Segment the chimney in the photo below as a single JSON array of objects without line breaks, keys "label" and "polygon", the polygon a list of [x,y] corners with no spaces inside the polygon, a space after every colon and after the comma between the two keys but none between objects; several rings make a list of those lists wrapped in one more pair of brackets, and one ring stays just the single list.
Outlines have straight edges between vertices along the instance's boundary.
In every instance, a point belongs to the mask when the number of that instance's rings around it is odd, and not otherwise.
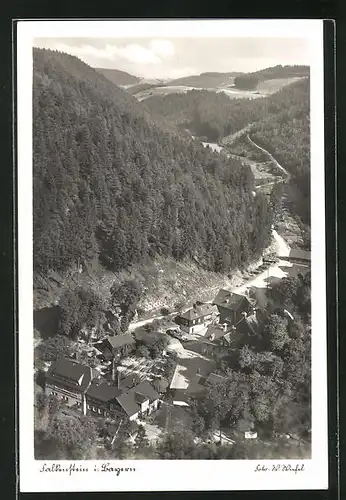
[{"label": "chimney", "polygon": [[223,323],[222,327],[223,325],[223,332],[227,333],[225,332],[227,332],[228,324],[227,323]]},{"label": "chimney", "polygon": [[114,357],[112,364],[112,380],[114,383],[115,381],[118,388],[119,388],[120,384],[120,375],[117,369],[115,359]]},{"label": "chimney", "polygon": [[76,351],[76,357],[75,355],[76,362],[80,363],[81,361],[81,353],[78,351]]}]

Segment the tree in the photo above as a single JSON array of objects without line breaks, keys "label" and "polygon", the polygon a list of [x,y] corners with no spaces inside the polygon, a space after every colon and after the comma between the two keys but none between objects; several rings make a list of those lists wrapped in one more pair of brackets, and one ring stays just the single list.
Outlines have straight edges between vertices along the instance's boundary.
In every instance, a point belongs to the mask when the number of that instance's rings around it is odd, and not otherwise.
[{"label": "tree", "polygon": [[140,450],[148,446],[149,444],[149,442],[146,431],[143,425],[139,425],[135,439],[135,448],[138,450]]},{"label": "tree", "polygon": [[97,431],[94,423],[89,417],[82,417],[78,419],[73,417],[66,417],[63,415],[56,415],[51,420],[48,427],[46,435],[46,439],[53,441],[59,449],[65,453],[65,459],[70,459],[74,460],[79,459],[87,459],[91,454],[93,445],[97,436]]},{"label": "tree", "polygon": [[141,296],[141,287],[136,281],[132,280],[133,281],[127,281],[118,286],[118,283],[113,283],[110,291],[111,293],[111,299],[114,306],[120,305],[121,311],[121,327],[123,331],[127,330],[129,324],[134,317],[135,311]]},{"label": "tree", "polygon": [[178,358],[176,353],[169,353],[169,355],[166,359],[166,362],[164,366],[164,371],[163,375],[168,381],[170,383],[174,372],[176,368],[177,364]]},{"label": "tree", "polygon": [[44,361],[56,361],[60,357],[69,357],[72,352],[72,345],[71,340],[62,335],[57,335],[42,341],[40,345],[41,355],[41,359]]},{"label": "tree", "polygon": [[83,328],[90,333],[93,330],[100,330],[106,319],[105,314],[105,305],[101,297],[94,293],[93,291],[84,289],[82,287],[78,287],[71,290],[65,290],[60,300],[59,305],[61,311],[60,332],[73,338],[77,338]]},{"label": "tree", "polygon": [[199,436],[203,435],[203,434],[205,430],[205,422],[203,418],[198,412],[197,408],[193,406],[192,411],[192,424],[191,429],[194,435]]},{"label": "tree", "polygon": [[148,348],[144,345],[139,345],[136,350],[136,356],[141,357],[147,358],[147,360],[150,356],[150,353]]},{"label": "tree", "polygon": [[286,319],[276,314],[272,314],[269,318],[268,322],[265,328],[265,335],[269,342],[270,350],[280,352],[286,344],[290,342],[290,338],[288,334],[288,323]]},{"label": "tree", "polygon": [[181,430],[175,430],[172,432],[164,434],[163,438],[160,441],[157,446],[157,453],[161,459],[190,459],[194,447],[193,436],[190,430],[183,429]]},{"label": "tree", "polygon": [[240,75],[242,76],[237,76],[234,81],[235,86],[240,89],[251,90],[256,88],[257,86],[259,81],[257,77],[252,75]]},{"label": "tree", "polygon": [[240,349],[239,354],[239,363],[240,367],[244,369],[245,368],[251,369],[253,366],[255,362],[255,354],[253,350],[247,345],[245,345]]},{"label": "tree", "polygon": [[278,222],[278,216],[282,208],[283,202],[282,203],[283,189],[283,185],[282,183],[278,183],[273,186],[273,187],[272,191],[270,195],[270,203],[274,216],[274,222]]},{"label": "tree", "polygon": [[[49,269],[64,272],[74,268],[79,259],[85,266],[98,259],[103,266],[113,271],[129,270],[130,266],[161,255],[182,259],[186,256],[196,259],[212,270],[245,264],[263,244],[268,228],[264,222],[265,210],[257,210],[256,197],[252,196],[253,176],[237,159],[216,153],[196,141],[191,141],[183,131],[176,132],[175,125],[196,129],[196,134],[208,136],[208,140],[217,140],[251,123],[268,120],[270,104],[277,112],[287,101],[297,113],[306,110],[300,104],[307,96],[308,84],[302,83],[276,97],[251,101],[230,100],[225,94],[193,90],[187,94],[148,99],[145,107],[120,88],[116,88],[96,71],[76,58],[52,51],[34,49],[33,113],[34,207],[34,275],[46,274]],[[241,247],[240,243],[250,226],[264,229],[253,235],[253,245]],[[161,123],[160,115],[164,115],[165,127],[157,127],[156,118]],[[284,143],[292,144],[290,140],[276,141],[282,151]],[[78,311],[70,326],[77,328]],[[123,329],[132,318],[129,310],[129,317],[123,320]],[[240,234],[240,240],[226,236]],[[148,121],[148,107],[151,117]]]},{"label": "tree", "polygon": [[44,392],[40,392],[42,393],[37,394],[36,399],[36,407],[40,415],[46,409],[48,405],[48,397]]}]

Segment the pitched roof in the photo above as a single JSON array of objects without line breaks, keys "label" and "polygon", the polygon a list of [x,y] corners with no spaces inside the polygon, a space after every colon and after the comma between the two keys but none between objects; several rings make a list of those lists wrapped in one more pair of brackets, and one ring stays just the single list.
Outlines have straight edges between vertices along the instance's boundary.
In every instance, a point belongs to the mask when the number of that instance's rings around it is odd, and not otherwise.
[{"label": "pitched roof", "polygon": [[185,390],[185,394],[188,396],[192,396],[193,397],[198,395],[205,391],[205,377],[199,374],[196,374],[190,381],[189,385],[188,386]]},{"label": "pitched roof", "polygon": [[138,385],[132,388],[129,392],[141,394],[147,396],[147,398],[153,401],[159,398],[159,395],[148,381],[143,381]]},{"label": "pitched roof", "polygon": [[140,409],[139,401],[144,401],[148,399],[152,401],[159,399],[159,395],[151,385],[149,382],[145,381],[130,389],[129,391],[125,392],[117,397],[118,402],[127,414],[129,416],[136,414]]},{"label": "pitched roof", "polygon": [[256,335],[260,333],[260,324],[259,322],[256,314],[252,314],[246,317],[245,316],[235,325],[236,329],[244,333],[252,335]]},{"label": "pitched roof", "polygon": [[97,399],[104,402],[107,402],[115,398],[121,394],[121,391],[114,385],[110,383],[106,382],[100,383],[92,383],[87,392],[87,396]]},{"label": "pitched roof", "polygon": [[129,417],[136,414],[140,409],[139,405],[131,394],[126,393],[117,397],[118,402],[125,412]]},{"label": "pitched roof", "polygon": [[228,342],[231,343],[231,332],[229,332],[225,334],[223,338]]},{"label": "pitched roof", "polygon": [[130,345],[135,343],[135,341],[132,335],[130,334],[120,334],[122,335],[111,336],[107,336],[106,339],[111,345],[113,349],[122,347],[126,345]]},{"label": "pitched roof", "polygon": [[215,305],[227,308],[231,310],[238,311],[246,308],[250,305],[254,304],[256,302],[252,299],[249,299],[247,296],[235,293],[221,288],[214,300]]},{"label": "pitched roof", "polygon": [[293,258],[298,259],[309,261],[311,260],[311,252],[309,251],[298,249],[291,249],[289,254],[289,258]]},{"label": "pitched roof", "polygon": [[79,363],[74,360],[66,358],[60,358],[52,364],[46,375],[47,380],[66,387],[80,390],[80,392],[84,392],[89,385],[93,377],[93,375],[90,367]]},{"label": "pitched roof", "polygon": [[177,315],[180,317],[185,319],[190,320],[196,319],[213,313],[218,314],[218,311],[216,307],[212,304],[206,303],[207,304],[197,305],[195,306],[181,314]]},{"label": "pitched roof", "polygon": [[[225,336],[226,332],[223,327],[222,325],[209,325],[207,331],[205,335],[205,338],[209,339],[212,341],[216,341]],[[212,339],[211,337],[213,337],[213,340]]]},{"label": "pitched roof", "polygon": [[140,377],[135,373],[133,373],[119,380],[119,385],[122,390],[127,390],[140,383]]}]

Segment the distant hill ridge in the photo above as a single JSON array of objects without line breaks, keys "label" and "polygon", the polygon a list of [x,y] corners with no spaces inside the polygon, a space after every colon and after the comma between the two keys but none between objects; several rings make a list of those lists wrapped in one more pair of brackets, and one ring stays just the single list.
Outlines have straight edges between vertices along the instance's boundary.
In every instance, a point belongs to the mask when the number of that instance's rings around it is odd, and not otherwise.
[{"label": "distant hill ridge", "polygon": [[248,75],[255,76],[260,80],[264,80],[285,78],[302,77],[306,77],[310,76],[310,67],[305,65],[286,65],[284,66],[280,65],[275,66],[267,68],[254,72],[248,73]]},{"label": "distant hill ridge", "polygon": [[299,77],[308,77],[310,73],[310,66],[300,65],[279,65],[252,72],[203,72],[199,74],[186,76],[170,80],[164,79],[150,79],[142,78],[124,71],[116,69],[96,68],[95,69],[113,83],[119,86],[129,87],[129,92],[133,95],[143,91],[166,85],[170,87],[181,86],[211,89],[217,89],[229,86],[233,86],[236,78],[239,77],[253,78],[259,81]]},{"label": "distant hill ridge", "polygon": [[123,85],[133,85],[141,82],[140,78],[129,73],[117,69],[95,68],[95,70],[102,74],[107,78],[113,83],[120,86]]}]

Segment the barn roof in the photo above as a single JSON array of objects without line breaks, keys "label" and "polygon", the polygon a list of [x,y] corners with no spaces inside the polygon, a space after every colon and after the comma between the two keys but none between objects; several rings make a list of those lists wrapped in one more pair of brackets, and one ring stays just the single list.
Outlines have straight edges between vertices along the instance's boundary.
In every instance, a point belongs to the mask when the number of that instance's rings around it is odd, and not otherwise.
[{"label": "barn roof", "polygon": [[91,397],[99,400],[103,402],[108,402],[120,395],[121,391],[113,384],[106,382],[100,383],[92,383],[88,390],[86,394]]},{"label": "barn roof", "polygon": [[310,261],[311,259],[311,252],[309,251],[298,249],[291,249],[289,254],[289,258],[297,259],[301,260]]},{"label": "barn roof", "polygon": [[235,311],[240,311],[244,308],[246,308],[250,305],[252,305],[256,303],[255,299],[251,299],[244,295],[238,294],[225,289],[221,289],[218,293],[214,300],[214,304],[218,306],[223,307]]},{"label": "barn roof", "polygon": [[143,382],[117,397],[118,402],[124,410],[129,417],[136,414],[140,410],[140,406],[139,402],[142,402],[147,400],[154,401],[159,399],[159,395],[151,385],[149,382],[145,381]]},{"label": "barn roof", "polygon": [[109,342],[113,349],[119,348],[127,345],[131,345],[135,343],[135,340],[131,334],[120,334],[122,335],[111,336],[107,336],[106,339]]},{"label": "barn roof", "polygon": [[219,314],[217,309],[214,305],[210,304],[203,304],[201,305],[197,305],[193,307],[187,311],[181,314],[179,314],[179,317],[189,320],[193,320],[213,313]]},{"label": "barn roof", "polygon": [[[213,341],[219,340],[220,338],[224,337],[227,332],[224,329],[222,325],[209,325],[206,333],[204,337]],[[213,336],[214,337],[213,340],[209,337]]]},{"label": "barn roof", "polygon": [[46,375],[47,381],[50,381],[56,384],[70,388],[77,389],[81,392],[85,391],[89,385],[93,377],[91,369],[89,366],[81,364],[74,360],[66,358],[60,358],[52,364]]}]

